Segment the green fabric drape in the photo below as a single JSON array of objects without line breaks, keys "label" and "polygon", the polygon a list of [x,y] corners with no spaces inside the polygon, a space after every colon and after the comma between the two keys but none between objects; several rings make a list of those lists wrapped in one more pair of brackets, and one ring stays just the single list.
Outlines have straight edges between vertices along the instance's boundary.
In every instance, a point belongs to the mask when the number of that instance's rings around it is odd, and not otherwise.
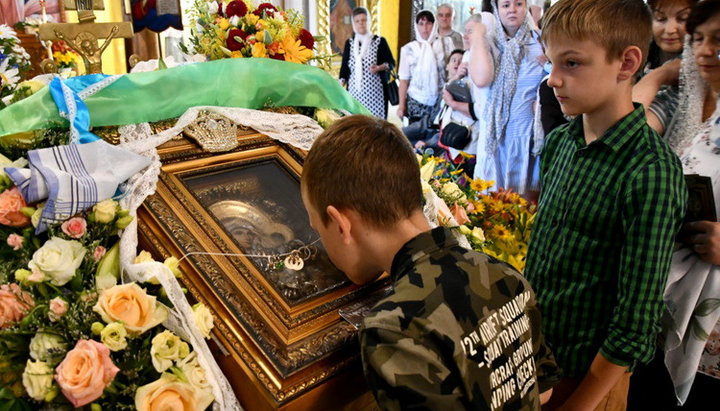
[{"label": "green fabric drape", "polygon": [[[127,74],[86,100],[92,126],[122,125],[163,120],[180,116],[190,107],[206,105],[258,109],[268,106],[301,106],[347,110],[354,114],[370,114],[368,110],[346,92],[335,79],[322,70],[315,67],[263,58],[217,60],[210,62],[186,65],[158,71]],[[47,87],[30,97],[0,111],[0,136],[45,128],[59,124],[69,124],[58,113]]]}]

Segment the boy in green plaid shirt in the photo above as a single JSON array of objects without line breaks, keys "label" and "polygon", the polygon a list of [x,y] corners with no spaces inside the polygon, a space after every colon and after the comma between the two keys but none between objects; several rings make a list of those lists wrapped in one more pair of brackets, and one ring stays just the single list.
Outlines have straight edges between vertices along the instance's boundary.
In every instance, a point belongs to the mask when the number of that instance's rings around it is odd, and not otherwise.
[{"label": "boy in green plaid shirt", "polygon": [[541,159],[541,183],[543,188],[529,248],[526,276],[537,293],[538,302],[543,313],[545,336],[566,376],[555,388],[550,408],[562,406],[568,409],[625,409],[630,372],[636,363],[649,361],[653,357],[657,328],[674,239],[684,215],[687,194],[681,164],[665,142],[647,125],[643,107],[633,103],[631,98],[633,75],[643,64],[651,36],[651,18],[649,10],[642,0],[561,0],[544,16],[542,40],[553,67],[548,83],[552,87],[564,113],[576,118],[547,136]]}]

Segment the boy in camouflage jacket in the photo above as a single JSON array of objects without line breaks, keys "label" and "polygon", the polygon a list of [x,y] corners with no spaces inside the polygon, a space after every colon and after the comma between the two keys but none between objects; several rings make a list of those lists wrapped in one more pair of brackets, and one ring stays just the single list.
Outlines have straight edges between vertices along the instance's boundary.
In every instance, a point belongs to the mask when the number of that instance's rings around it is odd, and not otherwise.
[{"label": "boy in camouflage jacket", "polygon": [[313,227],[318,232],[332,261],[356,284],[375,281],[384,271],[389,273],[393,283],[393,290],[370,311],[360,331],[363,364],[366,377],[380,406],[385,409],[420,407],[431,409],[537,409],[551,395],[551,387],[559,378],[559,370],[541,334],[541,320],[533,291],[525,279],[508,265],[483,254],[460,247],[453,231],[442,227],[431,229],[422,211],[423,200],[418,164],[410,144],[395,126],[383,120],[362,116],[351,116],[337,121],[316,140],[305,162],[302,183],[302,197]]}]

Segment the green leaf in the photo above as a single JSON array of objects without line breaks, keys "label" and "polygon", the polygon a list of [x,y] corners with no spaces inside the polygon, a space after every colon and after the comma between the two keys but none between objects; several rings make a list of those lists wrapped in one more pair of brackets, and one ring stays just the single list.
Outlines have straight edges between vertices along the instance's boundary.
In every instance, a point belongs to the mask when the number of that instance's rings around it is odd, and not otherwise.
[{"label": "green leaf", "polygon": [[10,390],[6,388],[2,388],[0,391],[0,411],[32,411],[32,409],[28,402],[21,398],[17,398]]},{"label": "green leaf", "polygon": [[693,316],[691,319],[690,326],[692,332],[696,339],[703,341],[707,340],[709,336],[708,334],[702,327],[698,320]]},{"label": "green leaf", "polygon": [[693,315],[701,316],[702,317],[706,316],[710,314],[720,307],[720,299],[714,298],[710,298],[702,301],[694,310]]}]

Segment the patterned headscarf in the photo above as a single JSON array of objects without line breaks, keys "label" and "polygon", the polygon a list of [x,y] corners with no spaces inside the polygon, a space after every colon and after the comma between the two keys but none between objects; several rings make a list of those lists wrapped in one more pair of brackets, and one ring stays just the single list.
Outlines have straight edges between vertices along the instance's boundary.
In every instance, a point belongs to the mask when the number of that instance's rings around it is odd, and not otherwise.
[{"label": "patterned headscarf", "polygon": [[370,16],[366,9],[363,8],[367,17],[367,28],[365,34],[359,34],[356,30],[353,17],[353,25],[352,25],[354,33],[352,45],[352,53],[355,57],[354,66],[352,70],[352,75],[355,89],[360,90],[362,87],[363,58],[366,54],[372,39],[373,34],[371,32],[369,27],[370,23]]},{"label": "patterned headscarf", "polygon": [[705,95],[707,91],[707,85],[700,75],[694,55],[691,37],[688,33],[685,37],[685,43],[683,48],[679,82],[680,94],[676,110],[665,132],[665,138],[674,152],[680,156],[702,128],[702,114]]},{"label": "patterned headscarf", "polygon": [[495,40],[500,51],[499,63],[496,60],[494,78],[485,108],[484,117],[486,124],[485,134],[486,138],[486,152],[491,155],[495,153],[498,143],[504,136],[509,119],[512,100],[515,93],[521,64],[526,52],[525,45],[531,42],[533,34],[533,22],[528,10],[526,11],[525,20],[513,37],[508,39],[501,21],[497,5],[493,2],[493,11],[496,21],[495,28],[496,32]]}]

